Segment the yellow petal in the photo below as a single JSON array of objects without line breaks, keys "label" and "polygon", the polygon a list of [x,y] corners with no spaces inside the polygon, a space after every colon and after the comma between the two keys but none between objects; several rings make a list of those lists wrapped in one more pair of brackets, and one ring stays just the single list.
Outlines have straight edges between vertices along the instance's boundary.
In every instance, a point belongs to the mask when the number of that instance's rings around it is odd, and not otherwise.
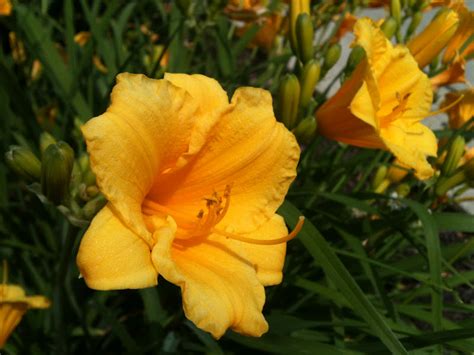
[{"label": "yellow petal", "polygon": [[459,17],[455,11],[446,9],[441,12],[423,31],[408,42],[407,46],[418,63],[420,68],[422,68],[431,62],[443,49],[448,43],[453,36],[457,29],[459,24]]},{"label": "yellow petal", "polygon": [[120,74],[112,93],[111,105],[104,114],[89,121],[82,129],[91,158],[92,169],[96,173],[98,185],[122,220],[151,245],[151,237],[144,224],[141,215],[141,203],[153,184],[156,176],[159,172],[173,167],[179,157],[187,151],[198,107],[195,100],[184,91],[165,80],[153,80],[142,75]]},{"label": "yellow petal", "polygon": [[435,136],[432,131],[421,123],[408,124],[399,121],[381,130],[381,136],[389,149],[401,163],[415,170],[415,174],[419,179],[424,180],[429,178],[433,175],[434,171],[430,164],[426,160],[427,156],[436,156],[437,150],[437,141]]},{"label": "yellow petal", "polygon": [[229,101],[226,93],[217,81],[206,76],[197,74],[193,75],[165,73],[165,79],[174,85],[185,90],[196,100],[199,105],[199,117],[195,117],[195,122],[189,144],[188,150],[180,159],[176,165],[180,167],[186,164],[192,156],[198,152],[206,141],[208,134],[222,114],[228,107]]},{"label": "yellow petal", "polygon": [[50,307],[51,303],[49,299],[43,296],[30,296],[26,298],[26,301],[30,309],[31,308],[44,309]]},{"label": "yellow petal", "polygon": [[238,233],[253,231],[272,216],[281,204],[288,189],[296,174],[296,168],[299,157],[299,147],[293,135],[280,123],[276,122],[273,112],[270,94],[264,90],[252,88],[242,88],[235,91],[229,111],[222,116],[210,134],[207,143],[196,156],[192,163],[176,173],[158,177],[152,194],[148,198],[188,216],[192,220],[204,206],[203,198],[211,196],[214,190],[222,194],[227,184],[232,186],[229,209],[224,219],[219,226],[232,225]]},{"label": "yellow petal", "polygon": [[457,13],[459,17],[459,26],[447,45],[445,52],[443,56],[443,63],[447,63],[453,60],[458,54],[462,57],[466,57],[469,51],[467,47],[460,53],[461,50],[466,41],[474,34],[474,12],[470,12],[463,2],[457,2],[453,8]]},{"label": "yellow petal", "polygon": [[[258,279],[262,285],[266,286],[279,284],[282,280],[282,271],[284,263],[286,250],[286,243],[271,245],[260,245],[240,242],[240,247],[243,251],[245,257],[250,263],[254,265]],[[275,214],[272,218],[255,231],[242,236],[254,239],[275,239],[287,235],[288,230],[282,217]]]},{"label": "yellow petal", "polygon": [[110,203],[96,215],[81,242],[77,258],[77,265],[88,286],[94,289],[104,290],[149,287],[157,284],[157,273],[151,261],[151,252],[146,243],[137,235],[125,226],[112,210]]},{"label": "yellow petal", "polygon": [[152,253],[153,261],[162,276],[169,281],[181,287],[184,311],[187,318],[194,322],[198,327],[210,333],[216,338],[220,338],[228,328],[247,335],[259,336],[268,330],[268,326],[261,312],[266,298],[262,284],[258,281],[255,270],[249,262],[233,249],[229,249],[226,244],[234,241],[222,242],[222,236],[209,237],[204,241],[191,244],[183,244],[173,243],[173,233],[161,233],[157,243]]},{"label": "yellow petal", "polygon": [[3,348],[8,338],[13,331],[20,322],[24,314],[28,308],[26,304],[22,303],[5,303],[0,305],[0,349],[4,349]]}]

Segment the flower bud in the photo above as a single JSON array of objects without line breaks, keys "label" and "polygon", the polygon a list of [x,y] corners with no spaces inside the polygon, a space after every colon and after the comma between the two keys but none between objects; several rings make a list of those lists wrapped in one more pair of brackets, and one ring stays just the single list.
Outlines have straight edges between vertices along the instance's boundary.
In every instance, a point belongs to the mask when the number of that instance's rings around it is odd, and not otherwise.
[{"label": "flower bud", "polygon": [[393,17],[388,17],[383,23],[381,27],[381,29],[384,33],[387,38],[389,39],[393,37],[397,31],[398,27],[398,23],[397,22]]},{"label": "flower bud", "polygon": [[422,13],[418,11],[419,12],[414,13],[412,17],[411,21],[407,30],[405,40],[406,40],[411,37],[412,34],[415,33],[415,32],[421,21],[423,17],[423,15]]},{"label": "flower bud", "polygon": [[390,166],[387,173],[387,179],[392,183],[398,183],[402,180],[407,176],[409,172],[409,168],[403,165],[400,161],[396,160],[393,165]]},{"label": "flower bud", "polygon": [[363,59],[364,58],[366,54],[364,49],[360,46],[355,46],[352,50],[349,56],[346,67],[345,72],[346,75],[350,75],[352,72]]},{"label": "flower bud", "polygon": [[[391,0],[390,5],[390,12],[391,16],[395,21],[397,28],[399,28],[401,24],[401,17],[402,19],[401,12],[401,7],[400,0]],[[390,37],[387,36],[389,39],[391,36]]]},{"label": "flower bud", "polygon": [[82,209],[83,215],[85,218],[89,220],[93,218],[98,211],[104,207],[107,202],[106,198],[101,194],[100,194],[95,197],[86,203]]},{"label": "flower bud", "polygon": [[316,86],[319,80],[321,71],[321,67],[319,63],[315,60],[309,60],[304,66],[300,76],[301,93],[300,98],[299,104],[302,109],[306,108],[309,104],[314,92]]},{"label": "flower bud", "polygon": [[296,38],[298,45],[298,56],[301,62],[305,63],[312,59],[314,54],[313,47],[313,40],[314,30],[310,14],[302,13],[298,15],[296,23]]},{"label": "flower bud", "polygon": [[31,150],[27,148],[20,146],[11,146],[9,151],[5,155],[6,162],[9,167],[17,174],[22,177],[30,181],[35,181],[40,179],[41,173],[41,163]]},{"label": "flower bud", "polygon": [[74,160],[74,152],[70,146],[66,143],[61,141],[51,145],[45,150],[41,172],[41,183],[42,193],[52,202],[57,205],[61,204],[67,196],[69,191],[69,187]]},{"label": "flower bud", "polygon": [[452,141],[443,164],[441,170],[443,176],[448,176],[452,175],[455,170],[458,166],[461,158],[464,153],[465,147],[465,140],[462,136],[458,135]]},{"label": "flower bud", "polygon": [[279,91],[279,105],[280,121],[289,129],[293,128],[296,124],[300,94],[300,85],[298,80],[295,75],[291,74],[287,74],[281,81]]},{"label": "flower bud", "polygon": [[297,127],[293,131],[293,132],[297,139],[299,143],[305,144],[309,144],[315,136],[317,127],[317,122],[314,116],[308,116],[301,120]]},{"label": "flower bud", "polygon": [[57,142],[56,140],[50,133],[46,132],[42,132],[40,136],[39,142],[41,154],[43,155],[45,150],[46,150],[49,145],[54,144]]},{"label": "flower bud", "polygon": [[305,13],[309,14],[310,12],[309,0],[291,0],[290,5],[290,29],[289,34],[290,38],[290,42],[292,49],[295,54],[298,54],[298,44],[296,36],[296,25],[297,19],[300,14]]},{"label": "flower bud", "polygon": [[341,45],[339,43],[335,43],[329,47],[325,55],[325,59],[324,61],[323,68],[326,72],[327,71],[333,67],[337,62],[339,59],[341,55],[342,49]]},{"label": "flower bud", "polygon": [[372,183],[372,188],[375,190],[384,180],[387,174],[387,167],[384,165],[380,165],[382,166],[379,166],[373,178]]},{"label": "flower bud", "polygon": [[401,184],[396,187],[396,189],[397,195],[402,198],[403,198],[409,195],[410,191],[410,187],[408,184],[404,183]]}]

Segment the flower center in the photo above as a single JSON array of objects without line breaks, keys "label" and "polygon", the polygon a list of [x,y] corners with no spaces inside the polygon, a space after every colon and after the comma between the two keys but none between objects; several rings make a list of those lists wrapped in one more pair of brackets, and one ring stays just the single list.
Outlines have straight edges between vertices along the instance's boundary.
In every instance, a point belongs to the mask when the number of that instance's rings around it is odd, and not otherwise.
[{"label": "flower center", "polygon": [[229,208],[230,204],[231,186],[227,184],[222,195],[214,191],[211,196],[203,198],[206,210],[200,209],[194,219],[190,221],[190,216],[150,200],[145,200],[142,207],[144,214],[151,215],[160,214],[165,216],[169,215],[176,221],[178,228],[175,238],[179,240],[184,240],[202,238],[212,234],[218,234],[224,237],[248,243],[255,244],[266,245],[281,244],[294,238],[298,234],[302,227],[304,222],[304,216],[300,218],[295,228],[292,232],[285,236],[274,239],[257,239],[245,237],[240,235],[221,230],[215,227],[223,220]]}]

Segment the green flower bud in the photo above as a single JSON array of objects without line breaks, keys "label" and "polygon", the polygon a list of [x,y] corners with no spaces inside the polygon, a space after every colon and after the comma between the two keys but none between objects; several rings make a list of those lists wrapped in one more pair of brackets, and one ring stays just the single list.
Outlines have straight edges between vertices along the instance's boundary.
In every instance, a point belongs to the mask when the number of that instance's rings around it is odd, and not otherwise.
[{"label": "green flower bud", "polygon": [[327,51],[325,55],[325,59],[324,61],[323,68],[326,72],[327,71],[335,65],[339,59],[341,55],[342,49],[341,45],[339,43],[335,43],[330,46]]},{"label": "green flower bud", "polygon": [[298,44],[298,56],[301,62],[305,63],[312,59],[314,54],[313,43],[314,30],[310,14],[302,13],[298,15],[296,23],[296,37]]},{"label": "green flower bud", "polygon": [[366,55],[365,50],[360,46],[355,46],[352,50],[349,56],[346,67],[345,72],[347,76],[351,74],[352,72],[357,66],[364,58]]},{"label": "green flower bud", "polygon": [[74,163],[74,152],[70,146],[66,143],[62,141],[51,145],[45,150],[43,160],[41,172],[41,183],[42,193],[52,202],[57,205],[61,204],[66,198],[68,196],[72,170]]},{"label": "green flower bud", "polygon": [[465,147],[465,140],[462,136],[458,135],[453,140],[451,143],[442,167],[441,170],[443,176],[451,176],[458,166],[461,158],[464,153]]},{"label": "green flower bud", "polygon": [[380,165],[382,166],[379,166],[372,180],[372,189],[375,190],[376,190],[379,185],[383,182],[387,174],[388,168],[384,165]]},{"label": "green flower bud", "polygon": [[381,27],[381,29],[384,33],[387,38],[389,39],[393,37],[397,31],[398,27],[398,23],[397,22],[393,17],[388,17],[383,23]]},{"label": "green flower bud", "polygon": [[297,139],[299,143],[308,144],[312,141],[315,136],[317,127],[317,122],[314,116],[308,116],[301,120],[297,127],[293,131],[293,132]]},{"label": "green flower bud", "polygon": [[46,150],[49,145],[54,144],[57,142],[56,140],[50,133],[46,132],[42,132],[40,136],[39,142],[41,154],[43,155],[45,150]]},{"label": "green flower bud", "polygon": [[400,0],[391,0],[390,5],[390,12],[391,16],[395,21],[397,25],[398,29],[400,27],[401,23],[401,17],[402,19],[401,10],[401,5]]},{"label": "green flower bud", "polygon": [[299,101],[300,97],[300,85],[298,80],[295,75],[291,74],[287,74],[281,81],[279,91],[279,105],[280,121],[289,129],[293,128],[296,124],[297,118]]},{"label": "green flower bud", "polygon": [[89,220],[93,218],[98,212],[98,211],[104,207],[107,202],[107,201],[103,195],[100,194],[95,197],[86,203],[83,208],[82,211],[84,217]]},{"label": "green flower bud", "polygon": [[319,63],[315,59],[308,61],[304,66],[300,78],[301,92],[299,104],[302,109],[306,108],[309,104],[314,92],[316,86],[319,80],[321,71],[321,67]]},{"label": "green flower bud", "polygon": [[409,195],[410,191],[410,186],[406,183],[402,183],[396,187],[396,191],[398,195],[398,196],[403,198]]},{"label": "green flower bud", "polygon": [[20,146],[11,146],[9,151],[5,155],[6,163],[15,173],[29,181],[35,181],[40,179],[41,173],[41,163],[31,150],[27,148]]},{"label": "green flower bud", "polygon": [[414,13],[406,33],[405,40],[406,41],[409,39],[416,30],[420,23],[423,17],[423,15],[422,13],[418,11],[419,12]]}]

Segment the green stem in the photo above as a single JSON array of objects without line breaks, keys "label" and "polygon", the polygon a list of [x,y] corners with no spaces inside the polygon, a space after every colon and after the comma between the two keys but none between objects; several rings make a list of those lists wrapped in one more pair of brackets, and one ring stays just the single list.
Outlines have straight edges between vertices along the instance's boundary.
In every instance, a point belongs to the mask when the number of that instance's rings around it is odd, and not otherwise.
[{"label": "green stem", "polygon": [[448,178],[440,178],[437,183],[435,189],[436,195],[441,196],[445,195],[449,190],[456,186],[461,184],[466,181],[466,178],[464,170],[460,170]]}]

